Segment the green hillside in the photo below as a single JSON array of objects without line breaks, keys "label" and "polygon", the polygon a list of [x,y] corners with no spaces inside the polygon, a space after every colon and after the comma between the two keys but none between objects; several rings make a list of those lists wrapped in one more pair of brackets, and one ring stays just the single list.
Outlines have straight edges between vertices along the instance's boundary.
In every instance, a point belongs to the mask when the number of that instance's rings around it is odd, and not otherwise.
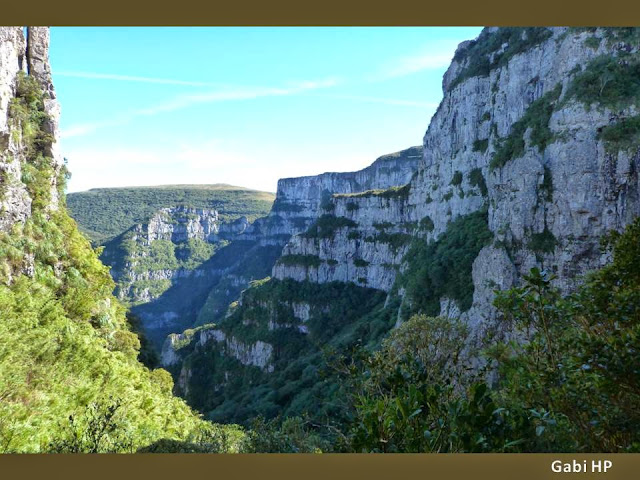
[{"label": "green hillside", "polygon": [[203,208],[214,208],[218,210],[221,220],[232,220],[245,215],[251,221],[268,213],[275,198],[275,194],[224,184],[212,184],[210,185],[174,185],[92,189],[88,191],[67,194],[67,202],[71,215],[77,222],[82,232],[86,234],[95,245],[103,244],[138,223],[142,223],[160,208],[182,205]]},{"label": "green hillside", "polygon": [[[235,427],[208,425],[181,400],[172,395],[173,382],[169,373],[161,369],[150,370],[138,361],[140,342],[138,336],[131,331],[124,308],[112,295],[114,284],[108,271],[67,213],[64,203],[65,168],[58,172],[49,154],[52,137],[44,128],[49,119],[46,113],[40,83],[22,73],[18,78],[17,98],[12,99],[9,117],[13,138],[20,139],[22,178],[31,201],[31,214],[26,221],[15,222],[9,231],[0,233],[0,393],[0,452],[132,452],[158,442],[199,442],[203,439],[225,438],[217,450],[237,450],[244,433]],[[51,185],[56,176],[61,204],[56,205]]]}]

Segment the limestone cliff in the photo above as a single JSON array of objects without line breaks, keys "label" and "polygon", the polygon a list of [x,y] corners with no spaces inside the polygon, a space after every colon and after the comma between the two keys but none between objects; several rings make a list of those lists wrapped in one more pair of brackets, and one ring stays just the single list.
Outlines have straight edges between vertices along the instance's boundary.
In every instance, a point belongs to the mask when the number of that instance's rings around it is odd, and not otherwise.
[{"label": "limestone cliff", "polygon": [[[48,27],[29,27],[27,42],[22,27],[0,27],[0,213],[0,232],[8,232],[15,223],[24,223],[31,213],[31,197],[23,180],[25,166],[30,161],[28,147],[29,140],[21,128],[26,119],[20,117],[24,114],[13,100],[21,94],[20,89],[19,74],[27,75],[38,83],[44,92],[42,110],[44,121],[43,129],[50,137],[47,142],[42,142],[43,153],[48,159],[52,172],[49,181],[50,200],[47,206],[47,210],[55,210],[58,205],[58,176],[63,165],[63,160],[58,150],[58,120],[60,111],[52,84],[48,60],[49,34]],[[25,268],[29,269],[29,259],[26,259]]]},{"label": "limestone cliff", "polygon": [[276,200],[269,215],[254,222],[245,234],[245,238],[250,238],[265,244],[285,245],[291,236],[305,231],[329,204],[332,195],[359,192],[375,189],[384,189],[407,183],[417,168],[422,156],[421,147],[413,147],[402,151],[380,157],[370,166],[355,172],[325,173],[321,175],[281,179],[278,183]]},{"label": "limestone cliff", "polygon": [[[204,367],[200,360],[209,355],[227,358],[216,342],[184,349],[178,355],[192,400],[215,415],[228,414],[233,405],[261,392],[287,412],[300,412],[303,406],[322,410],[332,394],[318,391],[319,348],[346,351],[358,343],[374,347],[384,333],[411,314],[460,316],[471,327],[474,341],[481,343],[498,330],[492,303],[495,290],[512,287],[535,265],[556,274],[555,283],[564,290],[572,289],[582,274],[608,261],[598,248],[601,235],[613,229],[620,230],[640,213],[638,174],[640,158],[640,30],[636,28],[486,28],[478,38],[460,45],[443,80],[443,99],[424,136],[422,157],[415,171],[395,186],[353,179],[360,187],[327,188],[326,184],[340,185],[330,174],[281,181],[272,215],[246,233],[285,246],[272,271],[272,279],[249,288],[215,329],[249,342],[264,341],[273,345],[273,372],[259,375],[227,360]],[[253,413],[266,413],[274,406],[255,403]]]},{"label": "limestone cliff", "polygon": [[[332,214],[343,223],[328,235],[299,234],[289,242],[273,272],[275,277],[318,282],[341,281],[355,282],[389,291],[395,282],[394,268],[404,269],[413,259],[404,257],[410,238],[401,234],[410,233],[428,243],[445,234],[451,221],[485,208],[488,212],[488,226],[495,240],[480,251],[473,264],[474,304],[464,315],[471,324],[481,324],[492,317],[492,289],[509,287],[533,266],[553,269],[559,285],[568,290],[579,275],[606,262],[598,248],[600,236],[609,230],[620,229],[640,213],[638,182],[639,143],[608,140],[606,133],[638,117],[638,95],[627,83],[633,84],[638,62],[638,35],[635,29],[581,29],[551,28],[503,29],[487,28],[476,41],[461,43],[443,81],[444,97],[424,137],[424,157],[419,169],[404,189],[355,195],[335,195],[332,199]],[[460,313],[460,308],[442,297],[443,313]]]}]

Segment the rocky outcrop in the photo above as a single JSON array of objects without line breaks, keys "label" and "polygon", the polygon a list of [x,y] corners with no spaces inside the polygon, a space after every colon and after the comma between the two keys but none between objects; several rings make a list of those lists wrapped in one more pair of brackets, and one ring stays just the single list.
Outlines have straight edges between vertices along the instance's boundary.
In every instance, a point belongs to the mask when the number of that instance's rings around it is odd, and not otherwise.
[{"label": "rocky outcrop", "polygon": [[103,261],[112,267],[112,277],[118,282],[118,297],[133,303],[148,302],[160,295],[162,291],[151,292],[152,287],[137,289],[136,285],[146,281],[169,281],[191,277],[202,277],[213,274],[218,276],[224,273],[226,269],[213,269],[199,268],[214,253],[216,248],[231,240],[245,231],[248,225],[246,217],[241,217],[231,222],[221,222],[217,210],[181,206],[161,209],[145,223],[137,225],[107,246],[102,256]]},{"label": "rocky outcrop", "polygon": [[[0,211],[2,215],[0,219],[0,232],[8,232],[14,224],[23,224],[31,214],[32,199],[23,180],[23,172],[29,158],[30,140],[24,134],[25,123],[32,120],[23,115],[17,108],[17,99],[24,95],[29,86],[29,81],[35,81],[39,88],[44,90],[42,110],[43,125],[37,128],[43,128],[48,137],[42,140],[38,145],[52,170],[51,175],[47,179],[49,186],[49,200],[45,206],[48,213],[59,207],[58,177],[63,165],[63,160],[58,150],[58,122],[60,111],[51,79],[48,55],[49,41],[48,27],[27,27],[28,42],[24,36],[24,29],[20,27],[0,27]],[[25,259],[24,271],[28,273],[32,268],[27,255]]]},{"label": "rocky outcrop", "polygon": [[276,200],[269,215],[263,219],[259,219],[248,228],[245,237],[265,244],[284,246],[292,235],[303,232],[324,212],[324,207],[329,207],[332,194],[345,194],[377,189],[383,189],[404,184],[408,182],[420,163],[422,156],[422,147],[412,147],[405,150],[380,157],[370,166],[356,172],[326,173],[313,176],[279,179]]},{"label": "rocky outcrop", "polygon": [[[210,414],[227,415],[233,402],[245,408],[245,400],[267,394],[278,400],[278,407],[294,413],[325,393],[313,389],[323,381],[313,370],[326,368],[316,349],[341,354],[360,344],[374,349],[389,330],[413,313],[459,317],[470,326],[472,342],[481,347],[489,338],[511,334],[497,321],[493,303],[495,292],[517,285],[533,266],[550,270],[561,290],[572,290],[582,274],[608,261],[598,248],[602,234],[621,229],[639,214],[640,124],[637,82],[640,60],[640,30],[636,29],[487,28],[477,40],[461,43],[443,80],[444,97],[424,136],[422,157],[414,173],[392,178],[395,184],[367,183],[365,174],[330,174],[279,181],[278,198],[270,215],[246,230],[257,241],[283,245],[282,253],[272,269],[272,279],[252,284],[216,328],[221,340],[206,343],[186,354],[182,372],[193,373],[189,365],[204,365],[199,378],[186,376],[183,392],[210,378],[217,378],[209,392],[216,405]],[[223,339],[236,332],[274,345],[274,372],[261,375],[234,365],[235,391],[220,389],[227,371]],[[254,405],[250,411],[262,413],[262,405]],[[221,365],[207,359],[222,358]]]},{"label": "rocky outcrop", "polygon": [[21,121],[11,112],[10,103],[18,94],[18,73],[30,76],[39,82],[44,91],[44,112],[47,117],[45,124],[46,131],[52,136],[51,141],[44,145],[45,153],[50,156],[55,175],[51,179],[51,200],[49,208],[56,209],[58,204],[57,175],[63,163],[57,148],[58,140],[58,132],[59,106],[55,100],[55,92],[52,85],[48,58],[49,38],[48,27],[28,27],[29,43],[25,41],[22,27],[0,27],[0,153],[0,209],[4,213],[0,222],[0,231],[8,231],[15,222],[23,222],[30,214],[31,208],[30,199],[22,179],[22,165],[26,160],[26,146],[23,138]]},{"label": "rocky outcrop", "polygon": [[[485,29],[478,40],[461,44],[443,80],[444,97],[424,137],[423,162],[404,190],[354,195],[333,195],[329,209],[335,219],[348,219],[328,237],[303,233],[292,238],[274,269],[273,277],[317,282],[348,281],[390,291],[397,273],[411,258],[402,258],[407,248],[398,235],[395,251],[375,237],[375,227],[389,235],[409,233],[427,243],[444,234],[452,220],[482,209],[488,209],[488,226],[495,238],[493,246],[482,249],[473,265],[474,299],[472,309],[461,314],[473,325],[481,325],[492,319],[493,288],[509,288],[534,266],[552,269],[559,287],[570,290],[579,276],[607,261],[598,248],[600,237],[609,230],[622,228],[640,213],[640,201],[637,176],[640,153],[637,146],[621,149],[608,144],[599,136],[603,129],[639,114],[634,99],[627,99],[617,106],[583,101],[576,92],[574,79],[594,68],[595,59],[608,58],[623,64],[638,62],[638,43],[619,41],[611,30],[527,29]],[[447,298],[442,298],[442,314],[461,313]],[[496,50],[488,51],[497,36],[506,39]],[[477,74],[481,54],[487,57],[482,75]],[[521,143],[522,150],[510,156],[508,148]],[[419,229],[422,221],[428,229]]]},{"label": "rocky outcrop", "polygon": [[268,373],[273,371],[272,359],[273,353],[273,346],[268,343],[259,340],[251,343],[247,343],[218,329],[213,325],[208,325],[194,330],[190,330],[180,334],[170,334],[163,345],[160,361],[162,366],[169,367],[176,365],[181,361],[181,349],[192,348],[208,348],[210,342],[220,344],[224,354],[239,361],[241,365],[257,367]]}]

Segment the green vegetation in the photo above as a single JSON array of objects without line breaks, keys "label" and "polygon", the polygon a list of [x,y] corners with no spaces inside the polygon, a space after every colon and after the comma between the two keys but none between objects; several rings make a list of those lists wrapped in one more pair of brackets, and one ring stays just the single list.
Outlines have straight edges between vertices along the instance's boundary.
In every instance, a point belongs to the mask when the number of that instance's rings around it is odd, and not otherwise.
[{"label": "green vegetation", "polygon": [[[604,239],[603,245],[613,251],[613,263],[588,276],[577,292],[564,298],[552,285],[553,277],[534,268],[524,279],[524,286],[498,293],[495,303],[502,316],[501,328],[519,334],[520,340],[504,342],[486,339],[490,347],[483,351],[463,352],[469,345],[467,329],[458,320],[415,316],[392,332],[379,351],[353,355],[342,364],[343,385],[350,402],[350,420],[342,441],[336,443],[342,451],[379,452],[638,452],[640,448],[640,389],[638,385],[637,354],[640,344],[640,220],[636,220],[623,234],[613,233]],[[479,357],[498,366],[497,370],[469,369],[469,358]]]},{"label": "green vegetation", "polygon": [[446,231],[435,241],[428,243],[421,239],[415,239],[406,255],[407,269],[398,277],[397,284],[405,288],[407,293],[406,310],[400,313],[406,318],[415,312],[433,316],[440,312],[440,297],[447,297],[456,301],[462,311],[468,310],[471,305],[474,290],[471,275],[471,267],[481,248],[490,243],[493,236],[488,228],[486,210],[460,217],[449,224]]},{"label": "green vegetation", "polygon": [[472,151],[474,152],[478,152],[485,153],[488,148],[489,143],[489,139],[479,139],[474,141]]},{"label": "green vegetation", "polygon": [[376,229],[380,231],[382,231],[386,229],[391,228],[395,225],[394,224],[390,222],[378,222],[373,224],[372,226]]},{"label": "green vegetation", "polygon": [[434,230],[434,224],[432,220],[429,216],[425,216],[424,218],[420,220],[419,224],[419,228],[427,232],[430,232]]},{"label": "green vegetation", "polygon": [[[273,346],[273,373],[267,373],[256,367],[242,365],[231,356],[222,354],[216,343],[210,343],[206,349],[196,349],[194,343],[180,350],[185,359],[184,364],[191,372],[187,398],[189,403],[205,413],[208,418],[236,422],[251,426],[251,418],[261,415],[267,418],[296,416],[308,413],[315,423],[327,421],[337,422],[344,418],[344,399],[340,394],[340,382],[326,362],[343,351],[346,355],[356,345],[367,345],[373,349],[395,323],[394,305],[387,309],[383,309],[386,293],[348,283],[333,282],[326,284],[271,279],[265,283],[244,291],[242,305],[235,309],[231,316],[221,321],[216,327],[246,346],[260,340]],[[290,305],[303,303],[310,305],[310,318],[304,324],[309,333],[302,333],[297,327],[302,324],[294,315]],[[271,330],[268,325],[271,320],[280,326]]]},{"label": "green vegetation", "polygon": [[322,263],[322,259],[316,255],[289,254],[288,255],[284,255],[278,259],[277,263],[284,265],[291,266],[298,266],[311,267],[318,268]]},{"label": "green vegetation", "polygon": [[520,157],[524,154],[525,146],[524,133],[531,128],[530,142],[531,146],[536,146],[541,153],[545,150],[546,146],[553,141],[553,135],[548,125],[553,111],[562,89],[562,85],[558,84],[555,88],[545,94],[530,105],[521,119],[516,122],[512,125],[510,134],[506,137],[499,140],[497,147],[490,164],[491,169],[500,168],[504,167],[509,161]]},{"label": "green vegetation", "polygon": [[370,236],[366,238],[366,242],[379,242],[383,243],[388,244],[393,253],[397,253],[399,249],[403,247],[409,243],[412,239],[412,235],[404,233],[389,233],[382,231],[374,236]]},{"label": "green vegetation", "polygon": [[484,112],[484,113],[480,119],[481,122],[489,121],[491,118],[491,114],[487,111],[488,112]]},{"label": "green vegetation", "polygon": [[544,166],[543,181],[540,187],[540,191],[541,191],[543,195],[543,199],[547,202],[553,202],[553,184],[552,171],[548,166]]},{"label": "green vegetation", "polygon": [[527,246],[529,249],[535,252],[548,253],[553,253],[557,244],[557,240],[551,231],[545,226],[545,229],[540,233],[532,234],[528,243]]},{"label": "green vegetation", "polygon": [[[33,78],[20,74],[17,80],[17,96],[11,103],[11,127],[22,136],[27,156],[24,180],[32,200],[32,212],[26,223],[15,223],[10,231],[0,234],[0,337],[0,452],[81,452],[132,451],[164,438],[186,442],[201,431],[212,429],[223,430],[240,438],[244,435],[237,427],[214,427],[203,422],[183,401],[172,396],[173,381],[168,373],[162,369],[150,370],[138,362],[140,339],[131,331],[123,308],[111,294],[114,286],[108,271],[67,213],[63,202],[57,209],[51,211],[51,182],[55,172],[48,153],[52,139],[43,129],[46,121],[41,88]],[[22,272],[27,262],[33,262],[33,275],[26,275]],[[58,178],[59,193],[63,194],[65,176],[63,171]]]},{"label": "green vegetation", "polygon": [[[496,33],[488,33],[485,29],[476,40],[472,41],[468,47],[455,53],[454,61],[460,63],[468,61],[467,65],[454,80],[451,84],[451,89],[467,79],[476,76],[488,76],[491,71],[506,65],[513,56],[524,52],[543,42],[552,36],[552,32],[548,28],[542,27],[500,27]],[[501,53],[496,53],[504,44],[508,44]],[[494,54],[491,61],[490,54]]]},{"label": "green vegetation", "polygon": [[631,152],[640,146],[640,116],[633,116],[635,117],[625,118],[603,128],[598,134],[598,139],[605,141],[605,147],[608,152],[612,153],[624,150]]},{"label": "green vegetation", "polygon": [[461,185],[463,178],[463,176],[461,172],[456,170],[450,182],[450,185],[457,186]]},{"label": "green vegetation", "polygon": [[302,206],[291,203],[279,198],[275,198],[272,207],[273,211],[284,212],[299,212],[303,210]]},{"label": "green vegetation", "polygon": [[632,57],[623,59],[609,55],[602,55],[589,62],[583,71],[575,76],[569,85],[563,102],[566,103],[573,98],[588,107],[594,104],[615,109],[623,109],[631,105],[640,106],[640,61]]},{"label": "green vegetation", "polygon": [[482,196],[485,197],[488,195],[488,190],[485,179],[480,168],[474,168],[469,174],[469,182],[471,186],[478,187],[480,191]]},{"label": "green vegetation", "polygon": [[369,262],[361,258],[355,258],[353,261],[354,266],[357,267],[367,267],[369,264]]},{"label": "green vegetation", "polygon": [[402,199],[407,198],[410,192],[410,183],[403,186],[396,186],[385,189],[380,189],[368,190],[363,192],[334,194],[334,198],[363,198],[378,197],[388,199],[394,199],[398,198]]},{"label": "green vegetation", "polygon": [[329,214],[324,214],[313,223],[305,233],[301,234],[302,237],[307,238],[332,238],[339,229],[346,228],[353,228],[357,227],[357,223],[352,220],[345,217],[339,217]]},{"label": "green vegetation", "polygon": [[[67,200],[71,214],[78,223],[82,232],[86,234],[95,245],[104,244],[127,230],[136,224],[144,223],[161,208],[185,205],[198,208],[215,208],[219,212],[221,221],[230,221],[245,215],[250,221],[266,215],[270,209],[275,197],[272,193],[258,191],[222,184],[211,185],[172,185],[149,187],[134,187],[93,189],[88,191],[68,194]],[[284,204],[279,204],[282,211],[294,206]]]},{"label": "green vegetation", "polygon": [[590,48],[596,50],[600,47],[601,40],[599,37],[591,36],[592,37],[588,37],[585,41],[585,45]]}]

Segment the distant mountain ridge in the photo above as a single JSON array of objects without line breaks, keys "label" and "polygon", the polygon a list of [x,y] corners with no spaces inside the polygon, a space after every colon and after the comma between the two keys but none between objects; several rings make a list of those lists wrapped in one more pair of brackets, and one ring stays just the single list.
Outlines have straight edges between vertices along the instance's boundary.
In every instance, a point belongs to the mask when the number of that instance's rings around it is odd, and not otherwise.
[{"label": "distant mountain ridge", "polygon": [[238,186],[219,183],[217,184],[196,184],[97,188],[82,192],[75,192],[67,195],[67,203],[72,216],[78,223],[81,230],[97,245],[103,244],[124,232],[135,225],[146,221],[160,209],[166,207],[187,206],[197,208],[215,208],[219,213],[221,220],[232,221],[244,216],[250,221],[267,214],[275,198],[275,194]]}]

